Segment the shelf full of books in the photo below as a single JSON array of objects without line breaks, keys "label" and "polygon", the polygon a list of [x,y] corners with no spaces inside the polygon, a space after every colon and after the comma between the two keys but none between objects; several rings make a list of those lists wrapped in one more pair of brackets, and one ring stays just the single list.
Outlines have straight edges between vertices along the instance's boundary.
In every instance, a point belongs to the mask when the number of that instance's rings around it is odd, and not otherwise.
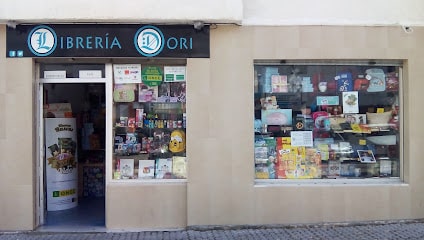
[{"label": "shelf full of books", "polygon": [[185,139],[186,134],[185,71],[185,66],[144,66],[137,64],[114,64],[114,83],[113,96],[114,104],[113,113],[114,117],[113,136],[113,179],[117,180],[136,179],[187,179],[187,163]]}]

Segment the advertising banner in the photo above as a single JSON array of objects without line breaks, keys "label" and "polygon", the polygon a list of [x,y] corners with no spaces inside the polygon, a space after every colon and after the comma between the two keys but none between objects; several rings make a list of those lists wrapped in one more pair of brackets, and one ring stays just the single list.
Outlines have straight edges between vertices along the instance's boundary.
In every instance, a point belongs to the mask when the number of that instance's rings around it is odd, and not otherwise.
[{"label": "advertising banner", "polygon": [[53,211],[69,209],[77,206],[78,182],[77,153],[77,139],[76,118],[45,118],[45,124],[46,174],[47,196],[47,211]]}]

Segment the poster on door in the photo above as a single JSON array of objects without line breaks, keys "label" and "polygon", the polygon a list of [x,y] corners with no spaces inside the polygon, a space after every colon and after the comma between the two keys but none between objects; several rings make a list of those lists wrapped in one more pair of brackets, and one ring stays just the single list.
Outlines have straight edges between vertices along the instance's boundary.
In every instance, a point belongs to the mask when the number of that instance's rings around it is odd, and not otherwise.
[{"label": "poster on door", "polygon": [[45,151],[46,161],[45,165],[46,173],[47,211],[55,211],[69,209],[78,206],[77,195],[78,179],[77,156],[77,139],[76,118],[45,118]]}]

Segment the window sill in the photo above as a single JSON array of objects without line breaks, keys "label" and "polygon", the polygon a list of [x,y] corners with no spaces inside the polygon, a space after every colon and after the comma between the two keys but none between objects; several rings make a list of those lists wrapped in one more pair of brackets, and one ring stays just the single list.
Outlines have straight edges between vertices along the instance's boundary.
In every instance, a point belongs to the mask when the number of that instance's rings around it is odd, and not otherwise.
[{"label": "window sill", "polygon": [[335,179],[255,179],[254,186],[257,187],[263,187],[286,186],[358,186],[358,185],[362,186],[385,185],[408,185],[407,183],[403,183],[399,177],[394,177],[392,178],[378,178],[356,179],[349,179],[345,178]]},{"label": "window sill", "polygon": [[109,184],[118,185],[173,185],[171,184],[180,185],[186,185],[187,183],[187,179],[125,179],[123,180],[111,180],[110,179]]}]

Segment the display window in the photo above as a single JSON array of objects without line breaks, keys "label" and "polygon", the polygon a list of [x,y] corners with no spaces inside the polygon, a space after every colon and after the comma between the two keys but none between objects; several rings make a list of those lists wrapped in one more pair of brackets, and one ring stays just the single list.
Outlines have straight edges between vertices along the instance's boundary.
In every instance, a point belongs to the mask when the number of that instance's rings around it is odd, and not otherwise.
[{"label": "display window", "polygon": [[113,179],[117,180],[136,179],[187,179],[186,141],[186,67],[181,65],[113,64],[113,71],[113,142],[113,156],[112,167]]},{"label": "display window", "polygon": [[254,162],[256,179],[341,179],[400,178],[402,162],[401,145],[402,120],[401,115],[401,79],[402,61],[277,61],[256,61],[254,67],[254,118]]}]

